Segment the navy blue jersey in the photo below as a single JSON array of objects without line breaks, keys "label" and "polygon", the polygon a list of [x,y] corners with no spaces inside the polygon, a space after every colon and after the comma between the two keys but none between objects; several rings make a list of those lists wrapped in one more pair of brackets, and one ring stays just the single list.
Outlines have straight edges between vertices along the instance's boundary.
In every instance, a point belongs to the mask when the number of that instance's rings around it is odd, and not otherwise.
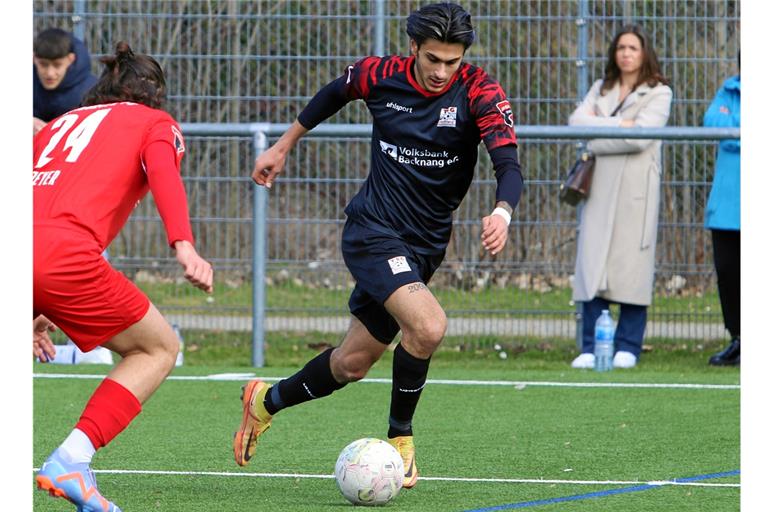
[{"label": "navy blue jersey", "polygon": [[413,74],[414,57],[389,56],[385,57],[367,57],[348,67],[345,73],[325,88],[323,108],[313,107],[312,102],[299,117],[299,123],[310,129],[345,103],[357,99],[364,100],[373,118],[370,172],[361,189],[344,210],[348,216],[372,229],[403,238],[418,254],[435,254],[444,252],[450,237],[453,212],[465,196],[472,180],[478,154],[478,144],[482,140],[489,151],[507,145],[516,145],[511,107],[501,86],[480,68],[463,63],[445,89],[439,93],[430,93],[419,86]]}]

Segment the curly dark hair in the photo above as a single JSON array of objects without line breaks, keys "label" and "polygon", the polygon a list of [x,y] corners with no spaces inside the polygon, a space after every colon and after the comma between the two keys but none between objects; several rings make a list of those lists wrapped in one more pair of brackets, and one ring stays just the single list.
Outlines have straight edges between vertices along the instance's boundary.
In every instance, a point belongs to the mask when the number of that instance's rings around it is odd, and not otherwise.
[{"label": "curly dark hair", "polygon": [[616,62],[616,54],[619,39],[626,34],[633,34],[638,37],[641,43],[643,51],[643,62],[641,66],[638,79],[633,89],[642,84],[646,84],[653,87],[660,83],[665,85],[669,85],[669,80],[662,75],[656,53],[648,36],[644,30],[638,25],[626,25],[619,30],[613,39],[608,51],[608,61],[605,68],[603,82],[600,91],[601,95],[613,87],[615,83],[620,79],[621,72]]},{"label": "curly dark hair", "polygon": [[163,71],[158,62],[149,55],[139,54],[134,54],[127,42],[121,41],[116,44],[115,55],[102,57],[100,61],[106,66],[96,85],[88,91],[81,105],[86,106],[125,101],[140,103],[152,108],[161,109],[166,97],[166,84]]},{"label": "curly dark hair", "polygon": [[453,3],[438,3],[424,6],[420,9],[411,13],[408,17],[406,33],[420,46],[427,39],[434,39],[440,42],[449,43],[461,43],[466,51],[474,40],[474,33],[470,14],[457,4]]}]

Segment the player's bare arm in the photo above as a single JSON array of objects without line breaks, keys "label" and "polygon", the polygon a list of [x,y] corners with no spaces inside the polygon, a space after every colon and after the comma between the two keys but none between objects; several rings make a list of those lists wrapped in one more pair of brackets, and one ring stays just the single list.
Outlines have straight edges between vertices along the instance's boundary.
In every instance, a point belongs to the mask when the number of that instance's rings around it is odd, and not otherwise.
[{"label": "player's bare arm", "polygon": [[175,241],[174,246],[177,260],[184,270],[184,277],[194,286],[208,293],[212,293],[213,289],[213,269],[210,263],[200,257],[192,244],[185,240]]},{"label": "player's bare arm", "polygon": [[308,130],[297,121],[294,121],[290,128],[283,134],[277,142],[257,158],[252,175],[252,179],[259,185],[269,188],[277,177],[282,171],[285,164],[285,160],[288,153]]},{"label": "player's bare arm", "polygon": [[502,250],[506,243],[508,232],[508,227],[513,210],[511,206],[505,201],[498,201],[493,212],[482,219],[483,231],[482,230],[481,238],[484,248],[493,255],[495,255]]}]

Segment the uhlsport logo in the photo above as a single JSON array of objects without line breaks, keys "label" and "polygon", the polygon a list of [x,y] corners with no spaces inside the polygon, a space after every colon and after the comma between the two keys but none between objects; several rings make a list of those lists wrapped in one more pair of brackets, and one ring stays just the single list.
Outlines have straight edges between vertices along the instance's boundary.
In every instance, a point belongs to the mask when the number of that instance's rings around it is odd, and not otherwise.
[{"label": "uhlsport logo", "polygon": [[385,107],[395,110],[399,112],[412,113],[413,113],[413,108],[411,107],[407,107],[400,105],[395,102],[388,102]]},{"label": "uhlsport logo", "polygon": [[450,107],[441,108],[440,117],[437,123],[437,127],[456,127],[457,111],[457,107],[452,106]]}]

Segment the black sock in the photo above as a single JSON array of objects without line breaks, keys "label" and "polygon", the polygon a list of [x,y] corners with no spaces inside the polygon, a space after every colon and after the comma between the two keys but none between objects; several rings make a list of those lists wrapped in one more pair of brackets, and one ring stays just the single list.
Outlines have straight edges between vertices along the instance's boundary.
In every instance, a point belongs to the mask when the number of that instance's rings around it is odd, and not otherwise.
[{"label": "black sock", "polygon": [[270,414],[274,414],[281,409],[292,406],[311,400],[327,396],[346,385],[337,382],[333,377],[330,366],[330,358],[333,348],[329,348],[311,360],[298,372],[292,376],[277,383],[266,396],[264,403],[265,407]]},{"label": "black sock", "polygon": [[392,386],[388,438],[406,435],[413,435],[411,424],[419,398],[426,381],[430,359],[419,359],[408,353],[400,343],[394,351]]}]

